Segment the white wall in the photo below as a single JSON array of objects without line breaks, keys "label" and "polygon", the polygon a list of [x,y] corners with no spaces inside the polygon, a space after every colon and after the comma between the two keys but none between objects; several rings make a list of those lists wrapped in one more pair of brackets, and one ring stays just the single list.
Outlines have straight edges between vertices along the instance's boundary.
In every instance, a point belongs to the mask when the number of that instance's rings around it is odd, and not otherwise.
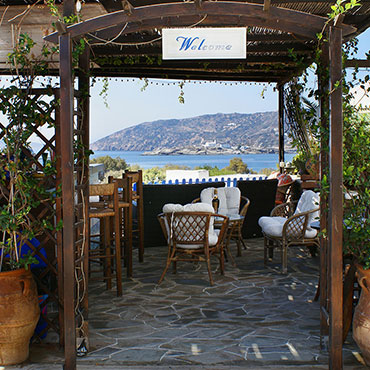
[{"label": "white wall", "polygon": [[207,170],[166,170],[166,182],[170,181],[170,180],[174,182],[176,180],[182,181],[184,178],[187,182],[190,179],[196,180],[195,179],[199,178],[200,180],[204,178],[208,179],[209,177],[209,171]]}]

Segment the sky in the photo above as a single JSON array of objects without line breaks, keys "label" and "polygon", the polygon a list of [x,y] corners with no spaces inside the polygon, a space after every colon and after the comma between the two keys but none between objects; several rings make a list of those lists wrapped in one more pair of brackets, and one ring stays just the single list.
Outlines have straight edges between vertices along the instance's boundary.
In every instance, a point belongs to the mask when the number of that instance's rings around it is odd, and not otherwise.
[{"label": "sky", "polygon": [[[143,91],[144,81],[139,79],[125,78],[121,79],[111,78],[109,82],[107,99],[108,109],[105,105],[104,99],[100,94],[104,83],[99,79],[91,89],[90,128],[90,143],[122,129],[145,122],[149,122],[161,119],[172,119],[193,117],[206,114],[227,113],[249,113],[273,111],[278,110],[278,93],[274,90],[275,84],[269,84],[229,82],[212,82],[200,81],[186,82],[183,88],[185,103],[180,105],[178,98],[180,94],[179,81],[149,79],[149,84]],[[365,59],[365,53],[370,51],[370,28],[359,37],[359,50],[356,57]],[[53,135],[44,131],[45,136]]]},{"label": "sky", "polygon": [[[108,109],[105,105],[104,100],[100,95],[103,84],[101,80],[96,83],[91,90],[91,126],[90,141],[93,142],[112,133],[137,124],[162,119],[185,118],[206,114],[225,113],[250,113],[270,111],[276,111],[278,107],[278,94],[274,89],[274,85],[247,83],[193,82],[185,83],[183,90],[185,103],[180,105],[178,98],[181,91],[176,81],[168,80],[156,80],[150,79],[147,87],[143,92],[144,81],[137,79],[121,79],[111,78],[109,82],[107,99]],[[370,28],[359,37],[359,51],[356,58],[365,58],[365,52],[370,51]]]}]

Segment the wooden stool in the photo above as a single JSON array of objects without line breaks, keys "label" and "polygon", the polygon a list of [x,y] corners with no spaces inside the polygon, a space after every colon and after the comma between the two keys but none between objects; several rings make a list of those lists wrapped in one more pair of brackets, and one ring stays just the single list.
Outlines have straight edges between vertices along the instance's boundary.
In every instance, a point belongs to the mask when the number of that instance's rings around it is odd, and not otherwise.
[{"label": "wooden stool", "polygon": [[108,176],[108,183],[117,183],[118,189],[118,193],[119,201],[118,205],[120,212],[119,216],[120,220],[121,229],[120,231],[121,239],[124,240],[124,262],[126,267],[126,271],[127,277],[132,277],[132,195],[133,190],[132,187],[132,178],[128,177],[125,179],[113,178],[113,176]]},{"label": "wooden stool", "polygon": [[130,177],[134,186],[132,198],[137,204],[137,213],[136,224],[135,229],[131,230],[137,235],[138,242],[139,256],[139,262],[143,262],[144,258],[144,220],[143,197],[143,189],[142,174],[142,170],[136,171],[128,171],[126,170],[123,175],[124,179]]},{"label": "wooden stool", "polygon": [[[104,275],[103,279],[106,281],[107,289],[111,289],[112,285],[112,270],[115,266],[115,273],[117,289],[117,296],[122,296],[122,277],[121,254],[121,246],[119,210],[118,187],[116,182],[111,184],[102,184],[90,185],[89,190],[90,196],[99,196],[99,200],[95,202],[89,201],[89,219],[98,218],[102,224],[100,238],[103,239],[103,243],[99,242],[99,248],[93,249],[89,245],[89,261],[96,260],[103,264]],[[112,254],[111,237],[112,234],[111,223],[114,227],[114,242],[115,246],[114,251]],[[109,222],[113,218],[113,223]]]}]

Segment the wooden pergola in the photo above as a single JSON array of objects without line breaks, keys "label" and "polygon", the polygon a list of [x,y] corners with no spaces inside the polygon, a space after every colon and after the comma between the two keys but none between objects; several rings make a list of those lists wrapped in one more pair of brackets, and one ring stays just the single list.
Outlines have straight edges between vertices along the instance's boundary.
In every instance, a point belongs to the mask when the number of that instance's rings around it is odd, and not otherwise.
[{"label": "wooden pergola", "polygon": [[[76,137],[88,148],[89,142],[89,80],[90,76],[137,77],[171,79],[269,82],[276,83],[279,91],[279,128],[280,146],[279,161],[284,161],[283,92],[285,83],[298,76],[313,62],[317,43],[317,33],[324,32],[329,41],[323,44],[320,71],[329,70],[329,79],[324,72],[318,76],[320,89],[332,91],[328,99],[322,99],[321,106],[322,117],[321,124],[328,127],[331,136],[322,145],[331,148],[328,154],[323,151],[321,157],[322,171],[329,166],[330,180],[330,194],[328,199],[321,199],[322,209],[326,209],[321,218],[322,228],[328,229],[328,238],[322,240],[320,285],[321,331],[322,336],[329,334],[330,369],[342,369],[342,327],[343,323],[342,258],[342,121],[342,90],[335,85],[342,79],[342,44],[370,27],[369,0],[363,1],[361,6],[328,23],[327,15],[335,0],[254,0],[247,2],[225,0],[221,1],[135,0],[129,1],[102,0],[98,2],[85,0],[81,11],[97,16],[69,26],[57,21],[57,31],[44,38],[60,46],[59,72],[56,64],[52,73],[60,74],[60,105],[56,135],[60,157],[58,162],[62,188],[62,205],[58,205],[63,223],[63,233],[58,251],[59,268],[58,272],[61,307],[66,369],[74,369],[76,365],[76,341],[88,336],[87,318],[88,308],[87,292],[81,300],[77,295],[75,273],[78,277],[82,267],[87,270],[87,249],[81,251],[81,237],[87,238],[86,229],[82,226],[86,219],[86,206],[88,198],[88,162],[75,166],[73,143]],[[247,27],[247,60],[161,60],[161,31],[164,27]],[[81,38],[85,38],[89,45],[80,57],[78,69],[72,62],[73,44]],[[75,14],[75,0],[64,0],[61,7],[64,16]],[[23,6],[37,1],[14,1],[0,0],[0,5]],[[78,76],[78,91],[74,91],[74,70]],[[0,63],[0,74],[9,73]],[[323,113],[329,106],[330,110],[329,118]],[[80,112],[76,117],[76,100]]]}]

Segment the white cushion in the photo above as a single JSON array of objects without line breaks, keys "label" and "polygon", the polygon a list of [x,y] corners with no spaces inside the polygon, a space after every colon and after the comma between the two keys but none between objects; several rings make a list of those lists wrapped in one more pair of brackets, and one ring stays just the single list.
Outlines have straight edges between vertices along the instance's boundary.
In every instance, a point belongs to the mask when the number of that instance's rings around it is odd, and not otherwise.
[{"label": "white cushion", "polygon": [[[258,222],[264,233],[270,236],[277,237],[281,237],[284,224],[288,218],[280,217],[261,217]],[[319,194],[309,190],[304,191],[299,200],[294,215],[305,212],[310,211],[319,207],[320,197],[319,199]],[[310,225],[315,219],[319,219],[319,211],[309,214],[308,224],[306,229],[305,238],[314,238],[317,234],[317,230],[311,228]]]},{"label": "white cushion", "polygon": [[276,237],[280,237],[282,236],[282,232],[283,226],[287,219],[283,217],[272,217],[264,216],[259,218],[258,223],[264,233],[268,235]]},{"label": "white cushion", "polygon": [[[211,205],[204,203],[198,203],[182,205],[180,204],[174,204],[170,203],[163,206],[163,213],[184,212],[207,212],[214,213],[214,209]],[[208,234],[209,246],[213,246],[217,244],[219,231],[214,229],[214,220],[211,216]],[[200,245],[182,245],[178,244],[177,246],[181,248],[187,249],[201,248],[204,246]],[[170,237],[170,228],[165,217],[165,224],[167,231],[169,239]]]},{"label": "white cushion", "polygon": [[309,211],[319,207],[320,198],[318,193],[316,193],[311,190],[305,190],[302,194],[298,202],[295,212],[295,214]]},{"label": "white cushion", "polygon": [[[302,193],[302,194],[298,202],[296,209],[294,213],[295,214],[301,213],[313,210],[319,208],[320,198],[319,194],[314,192],[311,190],[307,190]],[[315,220],[319,220],[320,214],[319,210],[318,212],[314,212],[309,215],[308,224],[308,229],[310,229],[311,231],[310,224]]]},{"label": "white cushion", "polygon": [[[216,189],[219,201],[219,208],[218,213],[224,215],[232,215],[239,214],[240,201],[241,193],[239,188],[235,187],[220,187]],[[200,198],[202,203],[206,203],[212,205],[212,201],[214,194],[214,190],[217,188],[211,187],[210,188],[206,188],[201,191]]]},{"label": "white cushion", "polygon": [[[283,227],[287,219],[283,217],[270,217],[264,216],[264,217],[259,218],[258,223],[262,230],[265,234],[274,237],[282,237],[282,233]],[[317,234],[317,230],[312,229],[308,227],[307,227],[305,235],[306,238],[315,238]]]}]

